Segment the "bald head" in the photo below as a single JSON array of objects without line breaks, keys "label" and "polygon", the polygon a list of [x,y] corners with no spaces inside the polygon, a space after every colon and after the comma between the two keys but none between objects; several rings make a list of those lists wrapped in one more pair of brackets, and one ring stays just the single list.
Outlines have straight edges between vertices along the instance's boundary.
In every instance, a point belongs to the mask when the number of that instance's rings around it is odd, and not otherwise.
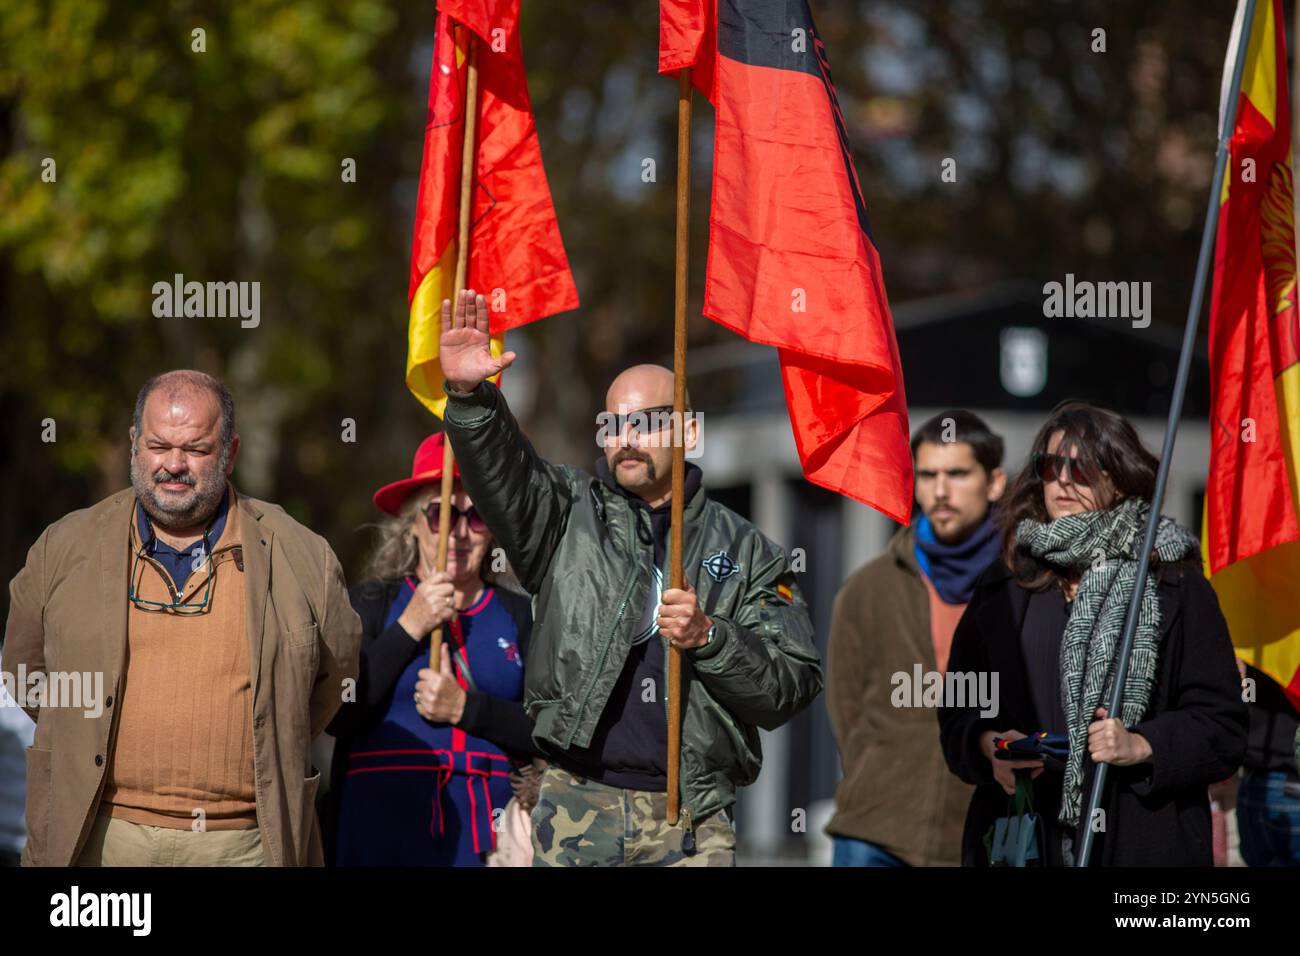
[{"label": "bald head", "polygon": [[671,370],[656,364],[641,364],[626,369],[613,380],[606,393],[606,410],[612,412],[626,411],[673,404],[674,375]]},{"label": "bald head", "polygon": [[[625,420],[629,417],[637,424],[625,423],[617,435],[608,435],[605,439],[605,456],[613,477],[620,486],[655,505],[670,498],[673,431],[670,416],[674,399],[674,376],[672,371],[660,365],[644,364],[627,368],[614,379],[606,393],[606,412]],[[693,448],[699,428],[690,415],[686,417],[686,448]],[[635,415],[646,410],[656,410],[648,416]],[[687,393],[686,408],[690,410],[690,401]]]},{"label": "bald head", "polygon": [[219,380],[204,372],[188,369],[180,369],[162,373],[147,380],[138,393],[133,416],[133,425],[137,439],[141,432],[146,405],[154,397],[169,406],[179,402],[202,405],[210,403],[216,410],[220,423],[220,441],[225,446],[229,446],[234,436],[234,403],[228,388]]}]

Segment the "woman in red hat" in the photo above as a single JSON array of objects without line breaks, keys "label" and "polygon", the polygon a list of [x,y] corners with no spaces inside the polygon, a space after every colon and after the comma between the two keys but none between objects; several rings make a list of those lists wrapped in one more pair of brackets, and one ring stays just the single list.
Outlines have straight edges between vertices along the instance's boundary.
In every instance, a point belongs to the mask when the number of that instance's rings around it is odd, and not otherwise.
[{"label": "woman in red hat", "polygon": [[[486,565],[492,537],[458,480],[454,481],[446,571],[435,571],[441,499],[443,436],[435,433],[419,445],[410,477],[385,486],[374,495],[374,504],[388,515],[370,562],[369,580],[351,590],[351,599],[364,627],[359,679],[354,700],[345,702],[328,730],[338,738],[331,773],[330,846],[334,865],[481,865],[496,846],[498,827],[493,826],[511,797],[511,770],[537,755],[531,738],[532,723],[522,709],[523,660],[531,625],[530,600],[493,583]],[[429,669],[430,634],[440,626],[444,632],[439,669]]]}]

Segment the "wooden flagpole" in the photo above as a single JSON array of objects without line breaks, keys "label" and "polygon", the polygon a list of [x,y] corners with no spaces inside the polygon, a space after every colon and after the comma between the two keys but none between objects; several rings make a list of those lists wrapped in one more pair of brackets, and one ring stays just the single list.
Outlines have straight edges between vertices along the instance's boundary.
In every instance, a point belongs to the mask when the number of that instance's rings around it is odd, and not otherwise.
[{"label": "wooden flagpole", "polygon": [[[464,112],[465,122],[462,157],[457,257],[452,304],[455,309],[466,283],[469,255],[469,239],[475,168],[478,81],[477,56],[477,40],[473,31],[468,30],[468,65]],[[444,439],[443,456],[436,570],[445,572],[449,540],[453,486],[454,454],[449,440]],[[435,673],[439,670],[443,633],[440,625],[431,634],[429,666]]]},{"label": "wooden flagpole", "polygon": [[[686,382],[686,309],[688,288],[690,141],[692,110],[690,68],[681,69],[679,80],[676,221],[674,341],[674,439],[672,465],[670,552],[670,586],[675,589],[684,589],[683,554]],[[670,644],[668,662],[668,690],[667,823],[676,825],[679,817],[680,803],[679,781],[682,708],[681,693],[681,650]]]}]

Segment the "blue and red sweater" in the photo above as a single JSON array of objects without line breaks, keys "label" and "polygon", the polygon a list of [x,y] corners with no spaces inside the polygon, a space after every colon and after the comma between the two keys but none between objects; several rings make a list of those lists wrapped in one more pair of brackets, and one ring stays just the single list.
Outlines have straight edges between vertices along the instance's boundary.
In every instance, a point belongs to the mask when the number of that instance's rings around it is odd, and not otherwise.
[{"label": "blue and red sweater", "polygon": [[461,612],[443,631],[456,677],[467,696],[462,718],[456,725],[431,723],[416,713],[413,697],[418,671],[428,666],[429,638],[416,643],[396,621],[414,594],[415,581],[406,579],[354,587],[351,597],[363,624],[363,643],[356,701],[345,703],[328,730],[337,737],[327,827],[327,848],[332,864],[341,866],[410,865],[479,865],[495,845],[494,819],[510,798],[510,760],[525,760],[537,754],[531,739],[531,723],[522,709],[523,661],[531,622],[528,599],[487,585],[473,606]]}]

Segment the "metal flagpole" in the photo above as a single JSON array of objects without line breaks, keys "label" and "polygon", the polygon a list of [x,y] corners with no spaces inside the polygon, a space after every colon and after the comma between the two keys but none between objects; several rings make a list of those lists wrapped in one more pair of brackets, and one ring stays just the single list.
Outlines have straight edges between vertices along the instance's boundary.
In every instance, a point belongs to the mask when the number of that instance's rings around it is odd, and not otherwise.
[{"label": "metal flagpole", "polygon": [[[1150,558],[1153,548],[1193,354],[1206,281],[1213,252],[1220,209],[1220,201],[1227,160],[1230,154],[1229,144],[1235,125],[1241,79],[1251,34],[1257,0],[1239,0],[1238,15],[1244,10],[1244,17],[1234,23],[1234,34],[1229,46],[1235,41],[1236,46],[1230,84],[1226,88],[1220,123],[1214,173],[1191,298],[1151,506],[1144,532],[1133,593],[1130,598],[1107,707],[1109,717],[1118,717]],[[1081,817],[1083,832],[1077,855],[1076,866],[1088,867],[1095,840],[1094,818],[1103,798],[1109,764],[1098,764],[1093,779],[1085,814]]]}]

